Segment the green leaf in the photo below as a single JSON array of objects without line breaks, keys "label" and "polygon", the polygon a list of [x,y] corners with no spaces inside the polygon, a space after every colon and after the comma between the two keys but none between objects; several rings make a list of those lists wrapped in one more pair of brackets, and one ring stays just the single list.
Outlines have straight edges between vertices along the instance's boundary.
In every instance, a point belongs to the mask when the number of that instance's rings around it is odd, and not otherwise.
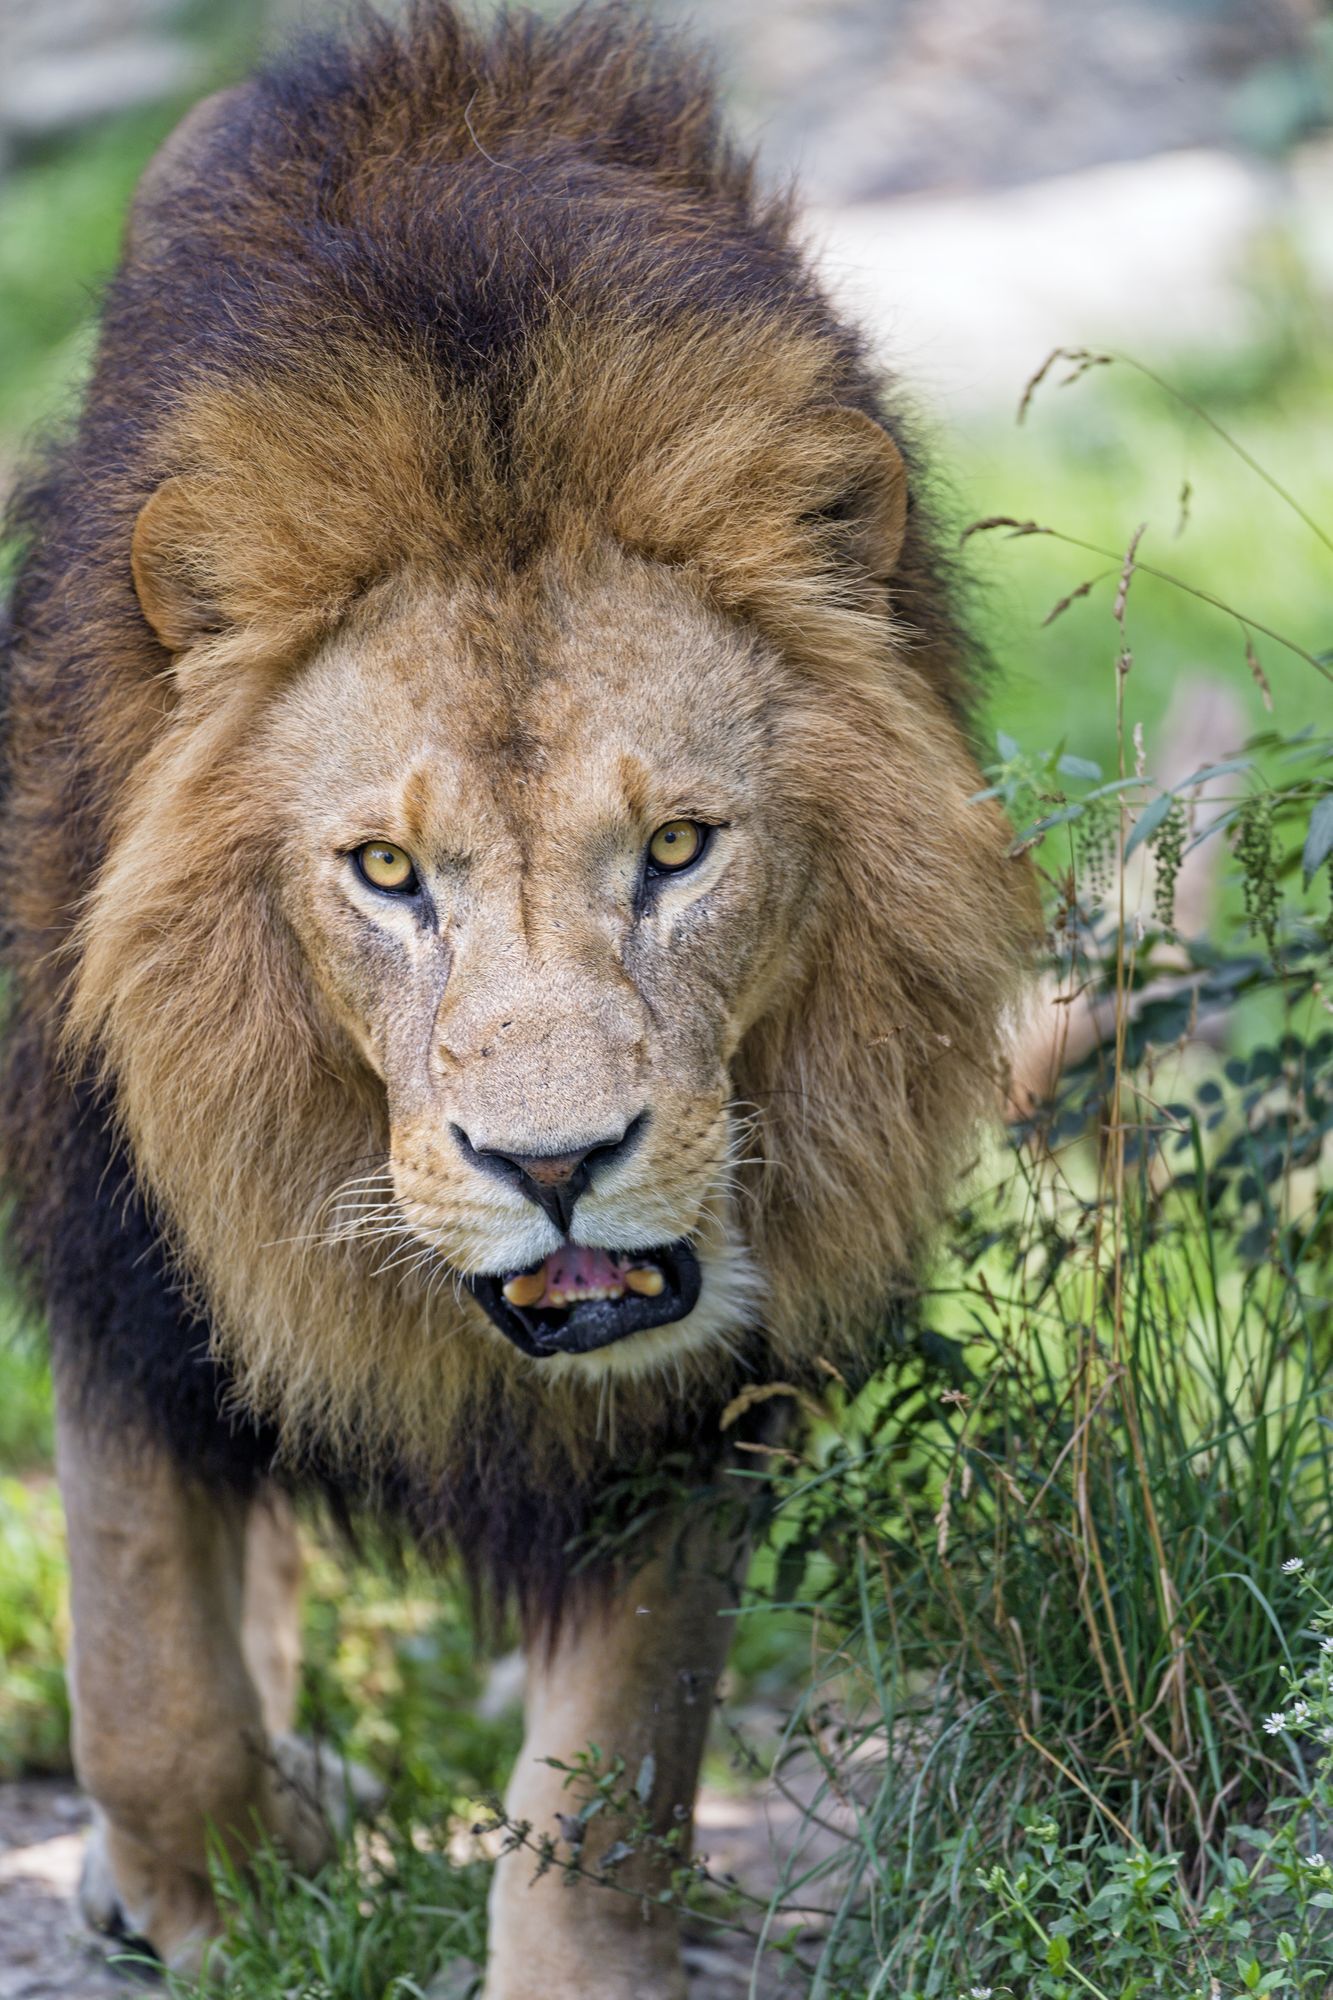
[{"label": "green leaf", "polygon": [[656,1770],[655,1758],[651,1752],[644,1756],[640,1765],[635,1783],[635,1793],[640,1803],[646,1807],[651,1797],[655,1780]]},{"label": "green leaf", "polygon": [[1136,775],[1106,782],[1085,795],[1084,803],[1109,796],[1153,782],[1150,777],[1140,777]]},{"label": "green leaf", "polygon": [[1037,821],[1029,828],[1025,838],[1044,832],[1058,825],[1070,822],[1084,816],[1084,807],[1081,803],[1075,802],[1066,805]]},{"label": "green leaf", "polygon": [[1059,757],[1057,768],[1062,775],[1094,781],[1100,780],[1102,776],[1102,768],[1096,763],[1073,754],[1066,754]]},{"label": "green leaf", "polygon": [[1177,793],[1185,791],[1197,784],[1207,782],[1220,776],[1247,771],[1252,768],[1253,758],[1244,757],[1202,766],[1171,788]]},{"label": "green leaf", "polygon": [[1174,802],[1172,793],[1163,793],[1149,804],[1139,818],[1127,839],[1123,857],[1128,860],[1136,848],[1152,838],[1164,822]]},{"label": "green leaf", "polygon": [[1063,1972],[1069,1964],[1070,1956],[1070,1947],[1068,1937],[1059,1934],[1048,1937],[1046,1952],[1046,1961],[1048,1969],[1058,1974]]},{"label": "green leaf", "polygon": [[1333,792],[1317,801],[1313,809],[1302,857],[1303,876],[1307,889],[1320,868],[1333,852]]}]

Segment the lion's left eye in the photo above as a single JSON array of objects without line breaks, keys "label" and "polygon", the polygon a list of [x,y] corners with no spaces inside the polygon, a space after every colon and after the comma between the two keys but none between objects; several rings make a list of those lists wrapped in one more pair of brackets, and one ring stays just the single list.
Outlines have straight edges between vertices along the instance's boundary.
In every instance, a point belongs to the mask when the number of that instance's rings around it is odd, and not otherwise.
[{"label": "lion's left eye", "polygon": [[704,851],[710,829],[701,823],[686,819],[678,819],[666,823],[655,831],[648,845],[647,856],[649,873],[659,875],[681,872],[699,859]]},{"label": "lion's left eye", "polygon": [[415,865],[407,852],[394,844],[384,841],[371,841],[354,850],[353,858],[360,874],[370,886],[387,893],[413,894],[419,886]]}]

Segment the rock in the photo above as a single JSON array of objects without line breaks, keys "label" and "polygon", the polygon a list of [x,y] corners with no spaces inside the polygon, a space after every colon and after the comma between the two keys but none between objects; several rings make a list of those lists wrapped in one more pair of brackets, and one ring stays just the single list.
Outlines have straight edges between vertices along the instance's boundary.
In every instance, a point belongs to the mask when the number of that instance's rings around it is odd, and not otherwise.
[{"label": "rock", "polygon": [[1282,171],[1219,150],[1171,153],[972,196],[933,195],[811,211],[807,223],[830,288],[914,386],[938,403],[954,409],[1017,400],[1023,382],[1056,344],[1118,347],[1147,357],[1242,348],[1263,331],[1266,301],[1249,282],[1257,246],[1291,216],[1292,196]]},{"label": "rock", "polygon": [[[659,0],[663,13],[702,20],[719,47],[745,123],[780,171],[796,169],[812,197],[828,203],[940,189],[976,191],[1176,148],[1211,148],[1256,136],[1255,100],[1290,99],[1301,119],[1317,115],[1317,89],[1283,90],[1283,84],[1317,75],[1315,0],[1214,0],[1206,7],[1177,0],[904,0],[721,0],[703,16],[686,0]],[[1283,142],[1282,122],[1265,113],[1269,138]]]},{"label": "rock", "polygon": [[0,130],[9,140],[28,140],[76,127],[95,118],[133,108],[191,88],[198,75],[198,62],[185,49],[169,40],[132,38],[114,47],[95,48],[58,55],[36,55],[10,69],[0,87]]}]

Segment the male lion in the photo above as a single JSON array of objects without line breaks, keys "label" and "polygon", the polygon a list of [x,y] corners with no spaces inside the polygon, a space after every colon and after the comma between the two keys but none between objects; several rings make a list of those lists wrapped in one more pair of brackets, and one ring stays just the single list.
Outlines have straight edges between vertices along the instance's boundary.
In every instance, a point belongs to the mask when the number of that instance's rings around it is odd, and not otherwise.
[{"label": "male lion", "polygon": [[[661,1527],[615,1570],[567,1580],[610,1485],[671,1455],[720,1475],[729,1439],[719,1415],[741,1386],[866,1368],[995,1085],[1005,1016],[1031,928],[1030,887],[979,787],[965,723],[970,668],[905,446],[856,338],[834,315],[792,241],[790,215],[724,140],[697,61],[618,9],[507,18],[486,34],[429,0],[398,25],[367,17],[198,109],[148,170],[135,204],[80,425],[25,483],[7,672],[5,1166],[18,1252],[51,1324],[73,1579],[75,1762],[97,1808],[84,1907],[189,1966],[216,1922],[205,1869],[208,1828],[239,1847],[262,1826],[309,1865],[321,1852],[315,1760],[290,1737],[296,1561],[284,1494],[312,1485],[393,1514],[519,1609],[532,1638],[528,1731],[509,1806],[545,1832],[563,1796],[547,1762],[594,1742],[652,1777],[650,1811],[663,1831],[687,1818],[728,1621],[716,1615],[740,1552]],[[496,1870],[488,1997],[681,1995],[675,1913],[639,1897],[560,1887],[517,1856]],[[620,1879],[661,1887],[642,1857]]]}]

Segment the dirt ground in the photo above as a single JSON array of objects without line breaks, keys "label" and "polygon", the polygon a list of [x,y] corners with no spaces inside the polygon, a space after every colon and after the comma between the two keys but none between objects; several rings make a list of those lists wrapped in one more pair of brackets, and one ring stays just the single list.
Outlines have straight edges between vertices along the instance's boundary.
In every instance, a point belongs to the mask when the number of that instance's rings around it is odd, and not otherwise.
[{"label": "dirt ground", "polygon": [[110,1995],[126,2000],[127,1979],[110,1968],[99,1943],[83,1930],[73,1902],[88,1814],[83,1800],[69,1784],[34,1780],[0,1787],[0,2000],[104,2000]]},{"label": "dirt ground", "polygon": [[[69,1782],[42,1780],[0,1785],[0,2000],[131,2000],[138,1983],[158,1984],[150,1971],[108,1963],[108,1945],[84,1929],[74,1903],[89,1810],[81,1796]],[[795,1810],[781,1801],[769,1807],[758,1795],[737,1797],[706,1789],[699,1805],[699,1843],[717,1873],[734,1873],[751,1888],[773,1878],[774,1853],[796,1822]],[[742,2000],[749,1992],[750,1954],[734,1940],[690,1938],[686,1948],[690,2000]],[[761,2000],[793,2000],[798,1989],[775,1976],[760,1986]]]}]

